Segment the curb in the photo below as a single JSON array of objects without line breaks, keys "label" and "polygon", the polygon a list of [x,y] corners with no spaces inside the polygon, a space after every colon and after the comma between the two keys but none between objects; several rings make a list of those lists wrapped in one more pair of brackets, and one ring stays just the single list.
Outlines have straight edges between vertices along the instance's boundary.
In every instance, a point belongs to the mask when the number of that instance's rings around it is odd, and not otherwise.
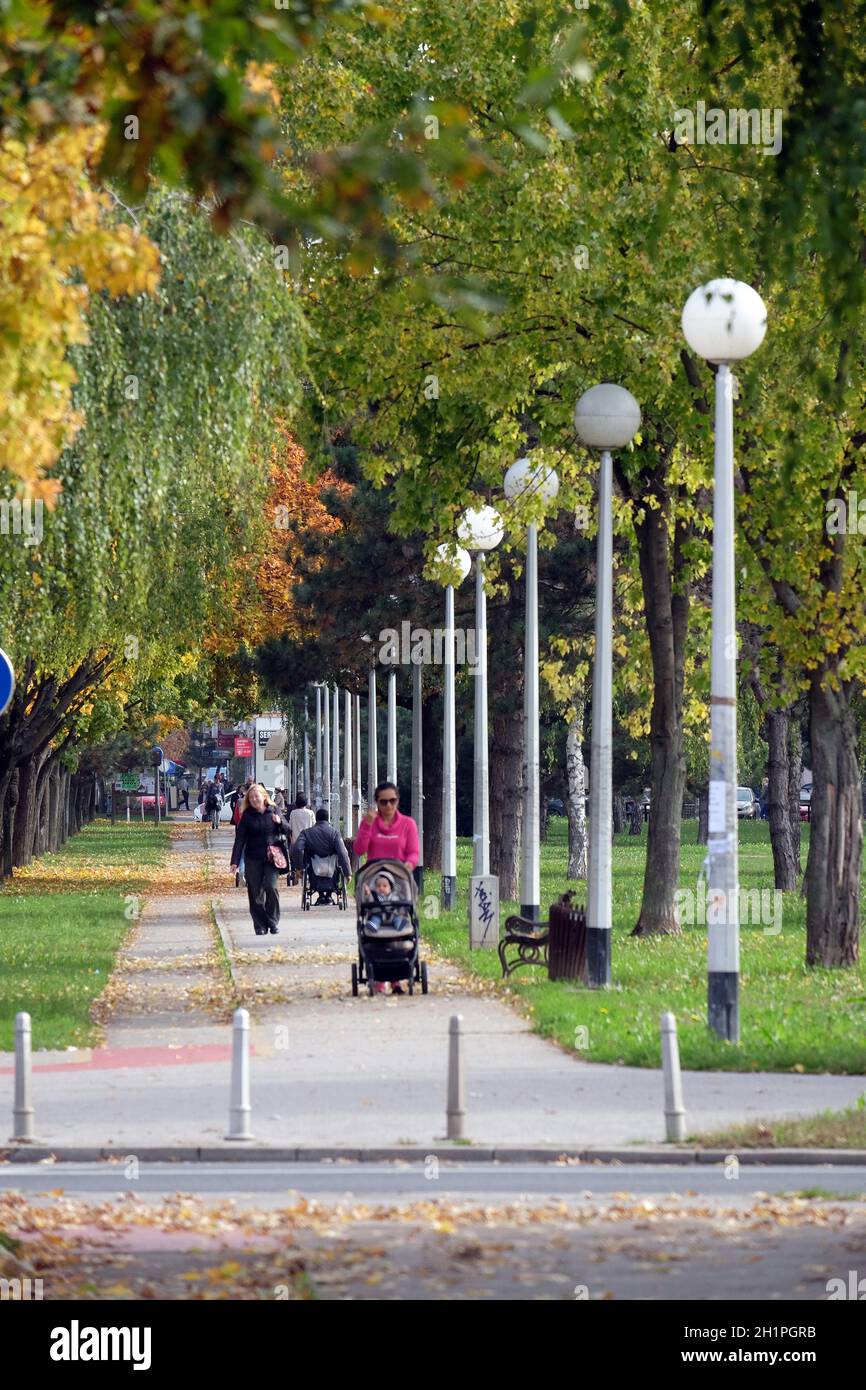
[{"label": "curb", "polygon": [[475,1162],[560,1164],[625,1166],[634,1165],[684,1166],[722,1164],[734,1155],[742,1166],[769,1166],[821,1165],[866,1167],[866,1150],[788,1149],[713,1150],[650,1148],[572,1149],[550,1146],[523,1147],[455,1145],[355,1147],[286,1147],[262,1145],[236,1145],[214,1146],[176,1145],[120,1149],[101,1147],[12,1143],[0,1150],[0,1163],[36,1163],[51,1159],[60,1162],[97,1162],[135,1158],[140,1162],[224,1162],[229,1161],[295,1163],[323,1162],[422,1163],[431,1157],[455,1163]]},{"label": "curb", "polygon": [[227,931],[222,918],[222,900],[210,899],[210,908],[220,936],[226,961],[228,965],[229,973],[233,989],[239,998],[241,994],[241,986],[236,974],[232,949],[228,938]]}]

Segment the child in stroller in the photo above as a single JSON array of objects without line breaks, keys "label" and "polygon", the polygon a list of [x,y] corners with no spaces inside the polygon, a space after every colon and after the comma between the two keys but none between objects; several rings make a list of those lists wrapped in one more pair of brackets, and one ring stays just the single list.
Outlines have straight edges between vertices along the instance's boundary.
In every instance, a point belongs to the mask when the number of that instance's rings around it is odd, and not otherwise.
[{"label": "child in stroller", "polygon": [[419,925],[415,906],[417,890],[411,871],[401,862],[389,860],[373,860],[357,872],[356,893],[359,962],[352,966],[352,993],[357,996],[359,983],[366,983],[370,993],[385,990],[389,981],[394,993],[403,993],[401,981],[406,981],[410,995],[414,992],[414,983],[420,982],[423,994],[427,994],[427,968],[419,959]]},{"label": "child in stroller", "polygon": [[[372,886],[367,882],[363,885],[362,898],[365,906],[370,903],[372,909],[365,917],[365,927],[371,932],[377,933],[379,929],[386,925],[400,932],[411,926],[411,917],[398,892],[392,875],[383,869],[375,875]],[[379,910],[385,905],[393,905],[390,913]]]}]

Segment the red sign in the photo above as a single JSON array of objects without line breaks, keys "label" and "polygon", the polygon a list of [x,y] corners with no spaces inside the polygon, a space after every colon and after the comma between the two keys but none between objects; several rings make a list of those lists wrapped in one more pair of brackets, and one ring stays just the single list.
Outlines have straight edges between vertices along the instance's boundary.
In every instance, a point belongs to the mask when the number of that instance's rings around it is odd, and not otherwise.
[{"label": "red sign", "polygon": [[235,737],[234,742],[234,757],[243,758],[253,757],[253,744],[252,739],[244,737]]}]

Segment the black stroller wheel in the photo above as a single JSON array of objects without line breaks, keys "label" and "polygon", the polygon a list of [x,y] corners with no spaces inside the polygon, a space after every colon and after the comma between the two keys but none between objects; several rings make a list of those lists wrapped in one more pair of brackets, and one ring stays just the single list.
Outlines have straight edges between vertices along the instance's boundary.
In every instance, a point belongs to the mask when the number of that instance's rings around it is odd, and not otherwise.
[{"label": "black stroller wheel", "polygon": [[412,975],[410,973],[407,983],[408,993],[411,997],[414,993],[414,980]]},{"label": "black stroller wheel", "polygon": [[354,962],[351,968],[352,990],[353,997],[358,997],[359,992],[358,983],[358,970],[357,966]]},{"label": "black stroller wheel", "polygon": [[421,964],[420,970],[421,974],[421,987],[422,995],[428,995],[428,982],[427,967],[426,962]]}]

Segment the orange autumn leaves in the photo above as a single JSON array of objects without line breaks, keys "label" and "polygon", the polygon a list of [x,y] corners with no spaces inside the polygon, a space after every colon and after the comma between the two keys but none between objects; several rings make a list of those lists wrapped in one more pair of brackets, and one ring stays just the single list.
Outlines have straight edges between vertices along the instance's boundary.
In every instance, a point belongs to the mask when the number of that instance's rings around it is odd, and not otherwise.
[{"label": "orange autumn leaves", "polygon": [[265,508],[265,545],[259,554],[246,557],[236,566],[232,581],[234,593],[230,604],[237,620],[231,629],[214,635],[205,644],[208,650],[227,653],[234,651],[241,642],[252,648],[283,633],[296,638],[303,635],[303,627],[295,601],[294,590],[298,580],[296,565],[300,550],[299,535],[315,531],[326,537],[340,529],[340,524],[329,512],[321,500],[322,490],[327,489],[349,494],[351,486],[340,481],[329,471],[312,480],[302,476],[307,455],[282,424],[270,466],[270,483]]},{"label": "orange autumn leaves", "polygon": [[79,130],[57,132],[43,141],[0,140],[0,465],[33,495],[51,501],[59,485],[49,474],[60,452],[83,422],[71,405],[75,375],[67,349],[88,339],[86,317],[90,294],[101,289],[112,296],[153,292],[159,275],[159,254],[148,238],[114,216],[110,198],[91,182],[90,172],[101,151],[105,132],[96,126]]}]

